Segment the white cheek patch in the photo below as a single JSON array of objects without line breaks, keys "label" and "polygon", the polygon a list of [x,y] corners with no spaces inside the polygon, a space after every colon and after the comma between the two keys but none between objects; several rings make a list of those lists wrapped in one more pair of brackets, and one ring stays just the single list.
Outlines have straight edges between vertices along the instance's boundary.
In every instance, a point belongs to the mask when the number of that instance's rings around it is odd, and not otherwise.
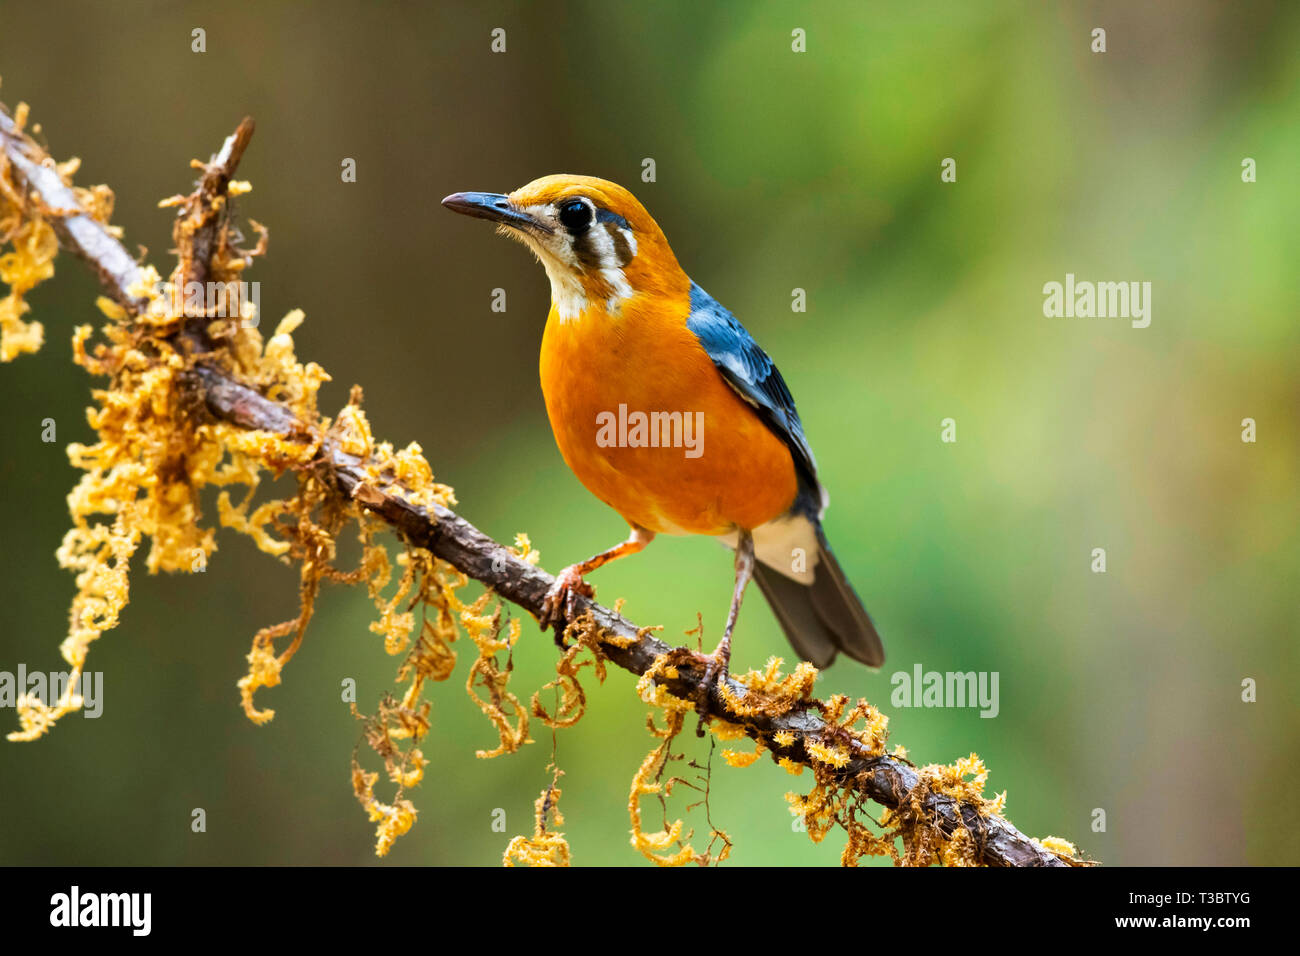
[{"label": "white cheek patch", "polygon": [[600,270],[602,275],[613,291],[606,301],[606,310],[615,316],[621,312],[622,302],[633,295],[633,290],[621,268],[617,268]]},{"label": "white cheek patch", "polygon": [[[522,242],[529,247],[544,268],[551,286],[553,304],[561,321],[566,322],[578,318],[586,308],[587,300],[585,291],[577,273],[578,264],[565,235],[540,236],[503,226],[503,231]],[[524,211],[544,221],[549,218],[553,218],[554,210],[552,206],[527,206]]]},{"label": "white cheek patch", "polygon": [[617,226],[618,230],[622,234],[628,245],[633,258],[637,252],[637,243],[634,235],[630,228]]},{"label": "white cheek patch", "polygon": [[630,230],[597,220],[583,235],[572,240],[573,245],[582,244],[579,268],[588,268],[597,273],[610,291],[605,302],[606,310],[615,316],[620,312],[622,302],[633,294],[633,290],[623,271],[623,267],[635,253],[633,244],[629,243],[626,251],[620,251],[612,230],[618,230],[624,240],[630,238]]},{"label": "white cheek patch", "polygon": [[573,270],[547,252],[538,254],[550,282],[553,301],[558,317],[565,322],[577,319],[585,310],[588,302],[585,290],[580,280]]}]

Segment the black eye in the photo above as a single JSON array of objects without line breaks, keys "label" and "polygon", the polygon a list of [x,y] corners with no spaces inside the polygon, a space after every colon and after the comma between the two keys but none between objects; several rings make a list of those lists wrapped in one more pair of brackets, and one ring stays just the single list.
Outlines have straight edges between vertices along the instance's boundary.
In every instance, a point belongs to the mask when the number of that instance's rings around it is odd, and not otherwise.
[{"label": "black eye", "polygon": [[569,232],[576,234],[583,231],[589,226],[592,219],[592,211],[588,204],[577,199],[564,202],[560,207],[559,214],[560,221]]}]

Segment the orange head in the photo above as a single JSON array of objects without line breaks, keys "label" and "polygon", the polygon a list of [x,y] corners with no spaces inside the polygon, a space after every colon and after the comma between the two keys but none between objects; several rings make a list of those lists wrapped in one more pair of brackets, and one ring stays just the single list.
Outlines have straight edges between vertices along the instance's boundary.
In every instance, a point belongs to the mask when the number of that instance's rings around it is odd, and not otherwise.
[{"label": "orange head", "polygon": [[457,212],[498,223],[499,231],[523,242],[533,251],[545,269],[551,284],[553,304],[562,320],[575,319],[595,303],[617,315],[626,299],[642,295],[688,295],[690,285],[657,223],[631,193],[615,183],[592,177],[561,174],[539,178],[507,195],[475,192],[454,193],[441,201],[445,207]]}]

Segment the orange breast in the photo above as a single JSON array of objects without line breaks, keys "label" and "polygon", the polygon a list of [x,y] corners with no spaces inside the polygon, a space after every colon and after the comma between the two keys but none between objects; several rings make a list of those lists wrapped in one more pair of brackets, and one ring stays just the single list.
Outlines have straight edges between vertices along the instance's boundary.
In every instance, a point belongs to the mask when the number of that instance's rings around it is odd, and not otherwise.
[{"label": "orange breast", "polygon": [[666,309],[661,302],[638,296],[625,301],[617,317],[591,306],[577,319],[562,322],[553,308],[544,333],[540,359],[541,382],[552,430],[565,461],[588,489],[631,523],[659,533],[720,535],[739,528],[753,529],[789,510],[798,489],[791,453],[726,382],[685,322],[688,305]]}]

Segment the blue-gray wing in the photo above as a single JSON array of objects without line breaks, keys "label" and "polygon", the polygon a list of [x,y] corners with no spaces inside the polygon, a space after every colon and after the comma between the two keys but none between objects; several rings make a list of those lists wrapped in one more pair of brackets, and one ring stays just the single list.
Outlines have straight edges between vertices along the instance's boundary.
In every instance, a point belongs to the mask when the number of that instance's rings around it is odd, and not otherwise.
[{"label": "blue-gray wing", "polygon": [[693,281],[690,292],[690,311],[687,324],[725,379],[756,411],[765,423],[790,449],[799,478],[800,494],[795,504],[818,518],[825,505],[825,494],[817,479],[815,460],[808,444],[791,394],[781,374],[771,359],[736,318]]}]

